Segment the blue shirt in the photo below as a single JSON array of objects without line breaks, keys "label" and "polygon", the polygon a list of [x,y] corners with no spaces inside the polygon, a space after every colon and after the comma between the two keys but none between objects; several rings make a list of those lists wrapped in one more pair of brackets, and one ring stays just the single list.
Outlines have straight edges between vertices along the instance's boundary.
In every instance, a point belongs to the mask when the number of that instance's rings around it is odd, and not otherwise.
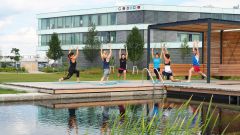
[{"label": "blue shirt", "polygon": [[153,62],[154,68],[157,68],[155,69],[160,68],[161,59],[159,58],[153,58]]},{"label": "blue shirt", "polygon": [[193,66],[200,66],[199,62],[199,58],[195,55],[193,55],[192,58],[192,62]]}]

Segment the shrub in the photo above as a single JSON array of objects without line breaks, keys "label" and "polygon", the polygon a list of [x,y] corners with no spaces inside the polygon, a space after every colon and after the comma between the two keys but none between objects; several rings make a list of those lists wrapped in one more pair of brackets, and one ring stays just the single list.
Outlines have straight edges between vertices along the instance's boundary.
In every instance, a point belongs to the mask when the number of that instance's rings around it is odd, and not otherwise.
[{"label": "shrub", "polygon": [[26,69],[23,67],[17,69],[13,67],[7,67],[3,68],[0,68],[0,72],[26,72]]}]

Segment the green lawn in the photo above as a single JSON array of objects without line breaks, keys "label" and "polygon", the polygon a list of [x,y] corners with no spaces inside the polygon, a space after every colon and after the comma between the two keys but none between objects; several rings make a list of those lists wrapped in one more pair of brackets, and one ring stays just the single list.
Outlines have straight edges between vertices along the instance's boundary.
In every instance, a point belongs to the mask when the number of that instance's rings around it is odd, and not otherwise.
[{"label": "green lawn", "polygon": [[[66,73],[54,73],[38,74],[34,74],[18,73],[20,74],[14,73],[0,73],[0,83],[7,82],[43,82],[58,81],[58,79],[66,75],[64,74]],[[95,69],[93,70],[84,71],[80,72],[80,81],[97,81],[101,79],[102,73],[100,69],[97,70]],[[127,79],[130,80],[141,80],[142,76],[141,72],[137,75],[132,75],[131,73],[127,73]],[[111,74],[110,75],[110,80],[118,80],[117,74],[116,72]],[[67,81],[74,81],[76,80],[76,76],[74,74],[73,77]]]},{"label": "green lawn", "polygon": [[[64,76],[66,76],[66,73],[62,73],[49,73],[37,74],[19,73],[0,73],[0,83],[9,82],[45,82],[58,81],[58,79]],[[83,71],[80,72],[80,81],[99,81],[102,75],[102,70],[99,68],[93,68],[91,69],[90,69]],[[127,74],[127,80],[141,80],[142,78],[142,74],[139,70],[139,74],[132,75],[131,71],[130,70]],[[115,73],[110,74],[110,80],[116,80],[120,79],[117,77],[117,71],[115,71]],[[76,79],[75,75],[68,81],[75,81]],[[234,78],[229,78],[229,80],[239,80],[238,76]],[[200,79],[200,77],[198,76],[193,76],[192,80],[193,79]],[[176,77],[177,79],[184,80],[184,77]],[[144,78],[146,78],[146,73],[144,73]]]},{"label": "green lawn", "polygon": [[25,93],[27,92],[21,91],[17,91],[9,89],[0,89],[0,94],[16,94],[21,93]]}]

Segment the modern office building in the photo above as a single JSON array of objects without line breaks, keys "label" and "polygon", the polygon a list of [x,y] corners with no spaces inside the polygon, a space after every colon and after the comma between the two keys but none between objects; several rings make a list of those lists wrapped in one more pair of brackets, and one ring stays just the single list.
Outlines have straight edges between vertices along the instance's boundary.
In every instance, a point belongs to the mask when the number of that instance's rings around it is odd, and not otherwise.
[{"label": "modern office building", "polygon": [[[187,20],[192,20],[202,18],[210,18],[240,21],[240,9],[230,9],[210,7],[196,7],[174,6],[148,5],[132,5],[126,6],[100,8],[67,11],[37,14],[38,24],[38,52],[47,51],[51,34],[54,32],[58,33],[59,38],[61,41],[62,50],[68,50],[69,48],[78,46],[81,50],[85,45],[89,24],[94,23],[98,32],[98,37],[103,44],[103,47],[106,48],[105,44],[111,41],[114,52],[114,56],[118,57],[117,54],[117,50],[124,47],[124,44],[130,31],[134,26],[138,27],[141,32],[145,42],[147,41],[147,28],[149,24],[159,23],[163,23]],[[176,63],[189,62],[190,59],[184,60],[180,58],[180,49],[182,41],[186,38],[190,45],[193,40],[201,40],[201,35],[196,33],[174,32],[156,31],[152,31],[151,43],[152,47],[159,47],[161,42],[165,42],[172,53],[172,60]],[[90,64],[85,60],[83,55],[81,55],[81,66],[85,67]]]}]

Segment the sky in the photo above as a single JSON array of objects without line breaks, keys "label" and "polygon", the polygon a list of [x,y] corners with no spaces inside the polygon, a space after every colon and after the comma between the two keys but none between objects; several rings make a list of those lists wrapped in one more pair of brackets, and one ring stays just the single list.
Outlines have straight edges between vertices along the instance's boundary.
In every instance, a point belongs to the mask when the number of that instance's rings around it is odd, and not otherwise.
[{"label": "sky", "polygon": [[25,55],[36,55],[36,48],[38,43],[37,28],[37,23],[36,14],[50,12],[82,9],[97,8],[106,7],[127,5],[146,4],[169,5],[174,5],[197,6],[207,6],[211,5],[215,7],[230,8],[239,4],[240,4],[240,0],[0,0],[0,53],[3,55],[9,55],[12,48],[20,48],[20,54]]}]

